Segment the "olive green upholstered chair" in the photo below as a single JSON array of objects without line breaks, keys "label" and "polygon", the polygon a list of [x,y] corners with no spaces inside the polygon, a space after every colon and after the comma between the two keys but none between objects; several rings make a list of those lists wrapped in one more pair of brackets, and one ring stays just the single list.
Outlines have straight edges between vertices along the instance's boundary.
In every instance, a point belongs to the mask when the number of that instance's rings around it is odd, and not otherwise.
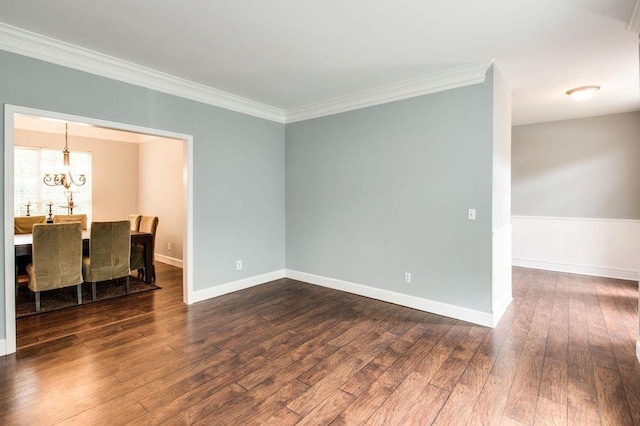
[{"label": "olive green upholstered chair", "polygon": [[58,223],[80,222],[83,230],[87,230],[87,218],[86,214],[77,214],[73,215],[56,215],[53,220],[54,224]]},{"label": "olive green upholstered chair", "polygon": [[[139,275],[144,269],[145,279],[148,272],[144,268],[145,264],[145,247],[142,245],[133,245],[131,249],[131,270],[137,270]],[[141,216],[140,220],[139,231],[153,234],[153,243],[151,247],[148,247],[152,254],[155,253],[155,243],[156,233],[159,221],[158,217],[145,216]],[[156,278],[155,273],[155,267],[152,268],[152,274],[151,278],[155,282]],[[155,259],[153,261],[155,264]]]},{"label": "olive green upholstered chair", "polygon": [[140,222],[141,216],[136,214],[129,214],[128,216],[131,224],[130,229],[132,231],[138,231],[139,229]]},{"label": "olive green upholstered chair", "polygon": [[110,222],[93,222],[90,231],[89,256],[85,256],[82,261],[82,269],[85,281],[92,283],[92,299],[96,301],[96,283],[125,277],[126,293],[130,292],[129,282],[131,245],[130,236],[130,224],[129,220]]},{"label": "olive green upholstered chair", "polygon": [[46,223],[46,216],[20,216],[14,218],[14,234],[28,234],[32,233],[32,229],[35,224],[42,224]]},{"label": "olive green upholstered chair", "polygon": [[77,294],[78,304],[82,304],[82,231],[80,223],[70,223],[66,224],[34,224],[33,229],[32,262],[26,267],[29,275],[28,288],[36,294],[36,311],[40,312],[40,292],[44,291],[73,286],[77,286]]}]

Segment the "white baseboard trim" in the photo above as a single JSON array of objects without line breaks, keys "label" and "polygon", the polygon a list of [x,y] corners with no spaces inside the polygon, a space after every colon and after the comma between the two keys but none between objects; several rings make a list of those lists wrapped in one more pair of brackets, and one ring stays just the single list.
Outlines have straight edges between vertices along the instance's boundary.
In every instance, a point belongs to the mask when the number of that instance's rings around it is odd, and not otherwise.
[{"label": "white baseboard trim", "polygon": [[183,268],[183,260],[163,255],[159,254],[155,254],[154,256],[157,261],[177,267],[182,268]]},{"label": "white baseboard trim", "polygon": [[4,356],[7,355],[7,348],[6,339],[0,339],[0,356]]},{"label": "white baseboard trim", "polygon": [[286,276],[288,278],[367,297],[423,311],[453,318],[492,328],[496,325],[495,316],[491,314],[466,308],[390,291],[350,282],[311,274],[287,269]]},{"label": "white baseboard trim", "polygon": [[194,290],[192,299],[190,299],[189,304],[199,302],[237,291],[245,289],[279,279],[285,278],[286,274],[284,269],[275,271],[251,277],[201,290]]},{"label": "white baseboard trim", "polygon": [[502,297],[498,303],[494,306],[493,313],[494,325],[491,327],[495,327],[504,314],[507,309],[513,300],[511,291]]},{"label": "white baseboard trim", "polygon": [[553,271],[611,278],[635,281],[638,281],[638,271],[626,269],[603,268],[590,266],[551,262],[517,258],[513,258],[512,261],[513,266]]}]

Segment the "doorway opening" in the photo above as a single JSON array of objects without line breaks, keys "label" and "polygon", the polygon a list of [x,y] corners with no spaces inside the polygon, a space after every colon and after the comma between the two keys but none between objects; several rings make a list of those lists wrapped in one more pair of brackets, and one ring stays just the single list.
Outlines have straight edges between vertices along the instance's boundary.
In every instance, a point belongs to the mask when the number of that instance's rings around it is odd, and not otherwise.
[{"label": "doorway opening", "polygon": [[[173,185],[179,199],[172,198],[173,207],[180,206],[177,213],[175,208],[171,209],[171,220],[180,220],[181,235],[171,235],[162,237],[161,245],[169,250],[166,254],[156,243],[156,260],[182,268],[182,302],[189,304],[193,299],[193,260],[193,228],[192,224],[193,210],[193,137],[189,135],[98,119],[10,105],[5,105],[5,122],[4,165],[5,169],[4,208],[5,221],[4,225],[5,247],[5,345],[0,345],[0,354],[9,354],[16,351],[15,272],[14,230],[13,219],[15,211],[14,200],[15,185],[14,178],[14,164],[16,123],[35,118],[40,121],[81,123],[92,127],[99,132],[127,134],[131,137],[137,138],[146,159],[139,163],[140,180],[144,181],[138,186],[144,190],[145,196],[139,195],[140,201],[139,208],[128,213],[144,213],[163,206],[166,200],[158,200],[157,185]],[[181,152],[182,161],[172,165],[180,169],[163,174],[162,164],[154,165],[158,159],[158,148],[162,145]],[[92,212],[95,220],[114,220],[104,205],[110,202],[107,196],[102,208]],[[168,174],[173,177],[170,181],[162,182]],[[176,252],[176,248],[181,252],[176,256],[170,256]],[[145,170],[154,175],[145,177]],[[168,223],[164,225],[168,231],[170,227]],[[114,174],[122,170],[113,170]],[[160,240],[156,235],[156,241]]]}]

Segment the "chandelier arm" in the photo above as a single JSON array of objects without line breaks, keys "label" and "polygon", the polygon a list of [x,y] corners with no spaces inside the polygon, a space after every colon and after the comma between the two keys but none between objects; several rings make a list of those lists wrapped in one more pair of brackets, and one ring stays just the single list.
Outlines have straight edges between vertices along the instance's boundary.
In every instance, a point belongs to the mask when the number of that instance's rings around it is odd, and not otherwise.
[{"label": "chandelier arm", "polygon": [[63,152],[63,162],[67,169],[67,173],[45,174],[43,180],[44,183],[48,186],[63,186],[68,191],[72,185],[79,186],[83,186],[86,182],[86,178],[84,174],[80,174],[78,178],[76,179],[72,176],[70,168],[70,151],[68,147],[68,123],[65,123],[65,146]]},{"label": "chandelier arm", "polygon": [[65,188],[68,184],[67,182],[66,175],[64,174],[54,174],[53,176],[50,174],[45,174],[43,181],[47,186],[65,186]]},{"label": "chandelier arm", "polygon": [[84,174],[80,174],[77,180],[71,175],[71,171],[69,170],[69,182],[77,186],[83,186],[86,182],[86,178]]}]

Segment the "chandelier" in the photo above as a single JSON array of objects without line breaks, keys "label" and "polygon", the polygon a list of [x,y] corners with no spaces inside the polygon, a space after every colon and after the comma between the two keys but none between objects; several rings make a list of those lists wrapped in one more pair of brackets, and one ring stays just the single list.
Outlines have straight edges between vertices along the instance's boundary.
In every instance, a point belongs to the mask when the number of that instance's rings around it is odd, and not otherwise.
[{"label": "chandelier", "polygon": [[77,180],[71,175],[70,160],[70,152],[68,146],[68,123],[65,123],[65,146],[63,152],[63,160],[64,168],[62,173],[50,174],[48,173],[44,175],[44,183],[49,186],[63,186],[67,192],[70,191],[70,187],[72,184],[76,186],[83,186],[86,182],[86,178],[84,174],[80,174]]}]

